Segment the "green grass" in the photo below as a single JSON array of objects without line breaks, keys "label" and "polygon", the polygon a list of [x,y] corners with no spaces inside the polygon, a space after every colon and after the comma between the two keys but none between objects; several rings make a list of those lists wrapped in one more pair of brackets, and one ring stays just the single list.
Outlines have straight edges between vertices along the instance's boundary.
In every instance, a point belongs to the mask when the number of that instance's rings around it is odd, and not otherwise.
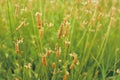
[{"label": "green grass", "polygon": [[[72,0],[0,0],[0,80],[120,80],[120,35],[120,0],[99,0],[98,5],[96,0],[87,0]],[[41,14],[40,19],[42,23],[41,29],[38,29],[38,21],[37,21],[39,14]],[[65,37],[65,30],[68,33]],[[49,56],[45,54],[50,53]],[[71,69],[72,65],[75,66]],[[38,16],[35,14],[38,13]],[[20,27],[20,29],[16,29]],[[43,33],[42,35],[41,37],[41,33]],[[43,59],[44,56],[44,61]]]}]

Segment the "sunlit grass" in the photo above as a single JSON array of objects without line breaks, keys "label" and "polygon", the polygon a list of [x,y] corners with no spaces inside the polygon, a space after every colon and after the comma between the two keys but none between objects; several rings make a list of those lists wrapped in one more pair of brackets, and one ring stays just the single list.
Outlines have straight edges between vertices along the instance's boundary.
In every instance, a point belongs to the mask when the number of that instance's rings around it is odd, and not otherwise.
[{"label": "sunlit grass", "polygon": [[119,80],[120,78],[120,41],[120,1],[118,0],[0,0],[0,80]]}]

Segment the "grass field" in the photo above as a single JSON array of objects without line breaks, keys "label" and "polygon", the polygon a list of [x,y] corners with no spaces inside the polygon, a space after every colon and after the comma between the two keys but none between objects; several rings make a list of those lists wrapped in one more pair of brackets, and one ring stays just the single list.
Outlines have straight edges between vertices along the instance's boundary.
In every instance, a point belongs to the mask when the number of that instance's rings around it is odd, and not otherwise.
[{"label": "grass field", "polygon": [[0,80],[120,80],[120,0],[0,0]]}]

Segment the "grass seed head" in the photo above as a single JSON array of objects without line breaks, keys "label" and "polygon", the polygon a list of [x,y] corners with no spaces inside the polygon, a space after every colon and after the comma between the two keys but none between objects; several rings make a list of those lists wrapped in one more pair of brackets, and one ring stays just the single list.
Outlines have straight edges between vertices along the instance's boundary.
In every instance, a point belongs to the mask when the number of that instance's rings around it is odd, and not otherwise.
[{"label": "grass seed head", "polygon": [[63,31],[63,25],[62,23],[58,31],[58,38],[60,39],[62,37]]},{"label": "grass seed head", "polygon": [[39,12],[36,13],[36,14],[38,26],[38,29],[41,29],[42,25],[42,21],[41,18],[42,14]]},{"label": "grass seed head", "polygon": [[73,53],[73,57],[74,57],[73,63],[76,64],[78,60],[77,54],[75,53]]},{"label": "grass seed head", "polygon": [[64,32],[63,37],[66,37],[68,34],[68,32],[70,24],[69,22],[66,22],[66,27]]},{"label": "grass seed head", "polygon": [[15,43],[15,47],[16,53],[19,53],[20,52],[19,48],[19,44],[22,43],[23,43],[23,38],[21,38],[17,39],[17,41]]},{"label": "grass seed head", "polygon": [[18,16],[19,9],[19,5],[17,3],[15,6],[15,16]]},{"label": "grass seed head", "polygon": [[60,46],[57,51],[56,49],[56,56],[59,57],[60,57],[61,50]]},{"label": "grass seed head", "polygon": [[46,49],[46,55],[50,55],[52,52],[52,50],[50,49]]},{"label": "grass seed head", "polygon": [[90,21],[90,25],[93,26],[94,25],[96,21],[95,17],[93,17]]},{"label": "grass seed head", "polygon": [[70,66],[70,70],[72,70],[74,68],[75,64],[73,62]]},{"label": "grass seed head", "polygon": [[69,72],[67,70],[63,78],[63,80],[67,80],[69,76]]},{"label": "grass seed head", "polygon": [[63,61],[61,59],[57,61],[60,63]]},{"label": "grass seed head", "polygon": [[55,69],[56,67],[56,63],[54,61],[52,64],[52,68]]},{"label": "grass seed head", "polygon": [[82,23],[84,27],[86,27],[88,22],[87,21],[83,21]]},{"label": "grass seed head", "polygon": [[16,28],[17,31],[23,27],[25,23],[25,21],[22,21],[20,25]]},{"label": "grass seed head", "polygon": [[117,69],[116,72],[118,74],[120,74],[120,69]]},{"label": "grass seed head", "polygon": [[42,28],[39,30],[40,38],[42,38],[44,34],[44,28]]},{"label": "grass seed head", "polygon": [[116,7],[112,6],[114,7],[111,7],[111,17],[115,16],[116,12]]},{"label": "grass seed head", "polygon": [[43,66],[47,66],[47,64],[46,55],[43,55],[42,58],[42,64]]},{"label": "grass seed head", "polygon": [[19,53],[19,43],[17,41],[15,44],[15,49],[16,53]]},{"label": "grass seed head", "polygon": [[46,25],[50,28],[51,28],[55,25],[51,22]]},{"label": "grass seed head", "polygon": [[100,13],[97,17],[97,19],[99,22],[102,16],[102,13]]},{"label": "grass seed head", "polygon": [[65,47],[68,47],[70,45],[70,41],[65,41]]},{"label": "grass seed head", "polygon": [[31,67],[31,63],[27,63],[29,64],[25,65],[25,68],[30,69]]},{"label": "grass seed head", "polygon": [[59,57],[61,52],[61,49],[58,45],[58,43],[56,43],[55,48],[56,52],[56,56]]},{"label": "grass seed head", "polygon": [[63,25],[65,25],[69,22],[67,22],[70,17],[70,15],[67,15],[64,19]]}]

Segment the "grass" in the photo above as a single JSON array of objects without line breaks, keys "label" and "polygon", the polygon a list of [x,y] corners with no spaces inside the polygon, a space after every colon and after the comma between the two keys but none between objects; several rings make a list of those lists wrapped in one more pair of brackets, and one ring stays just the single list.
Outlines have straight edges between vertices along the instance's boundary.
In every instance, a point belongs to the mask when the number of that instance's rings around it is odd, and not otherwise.
[{"label": "grass", "polygon": [[120,78],[120,39],[119,35],[120,35],[120,0],[0,0],[0,80],[119,80]]}]

